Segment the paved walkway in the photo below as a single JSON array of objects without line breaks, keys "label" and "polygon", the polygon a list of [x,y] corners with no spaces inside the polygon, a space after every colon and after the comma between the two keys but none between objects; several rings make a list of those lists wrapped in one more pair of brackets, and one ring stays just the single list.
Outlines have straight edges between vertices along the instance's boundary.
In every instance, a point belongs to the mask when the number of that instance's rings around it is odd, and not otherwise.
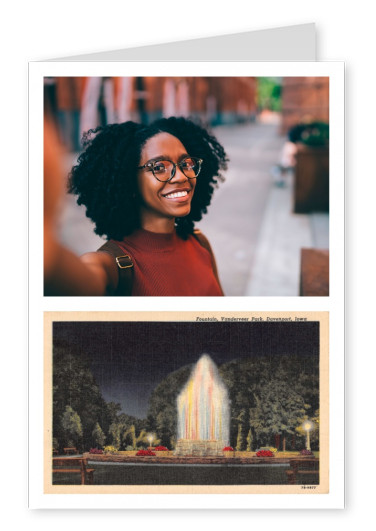
[{"label": "paved walkway", "polygon": [[302,247],[313,248],[328,248],[328,214],[319,214],[305,215],[292,213],[293,195],[293,180],[289,177],[285,187],[274,187],[270,190],[257,243],[253,265],[244,294],[254,296],[284,296],[299,295],[300,263],[300,252]]},{"label": "paved walkway", "polygon": [[218,128],[215,132],[226,148],[230,159],[229,169],[226,175],[226,180],[215,193],[208,215],[199,225],[208,236],[215,250],[220,276],[226,295],[279,296],[294,296],[299,294],[300,258],[300,248],[305,247],[328,248],[329,217],[325,214],[304,215],[292,213],[293,185],[292,176],[287,179],[284,187],[276,187],[270,170],[278,161],[285,139],[278,135],[278,124],[249,124],[244,126]]},{"label": "paved walkway", "polygon": [[226,295],[244,296],[253,263],[259,234],[271,186],[270,166],[277,161],[284,141],[277,134],[277,126],[268,124],[247,124],[239,126],[216,128],[215,133],[224,146],[230,160],[225,182],[221,184],[215,193],[207,215],[198,225],[208,237],[214,249],[218,264],[221,281]]}]

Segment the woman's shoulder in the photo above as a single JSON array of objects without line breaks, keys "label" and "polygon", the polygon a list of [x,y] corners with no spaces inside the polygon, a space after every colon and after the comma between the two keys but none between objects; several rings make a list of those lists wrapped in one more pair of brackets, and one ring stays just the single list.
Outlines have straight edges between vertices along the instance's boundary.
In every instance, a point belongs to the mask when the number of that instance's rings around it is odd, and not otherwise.
[{"label": "woman's shoulder", "polygon": [[209,252],[211,259],[214,274],[216,278],[221,291],[223,292],[220,282],[217,268],[216,261],[213,251],[208,239],[207,238],[201,231],[201,230],[195,228],[193,233],[193,237],[199,242],[201,246]]},{"label": "woman's shoulder", "polygon": [[112,265],[108,266],[111,276],[110,294],[131,295],[133,279],[133,260],[129,254],[124,254],[124,250],[114,240],[109,240],[99,248],[95,254],[100,255],[104,258],[104,256],[107,256],[106,260]]},{"label": "woman's shoulder", "polygon": [[208,250],[212,255],[212,249],[209,242],[208,238],[204,235],[200,229],[195,228],[192,236],[201,244],[201,246]]}]

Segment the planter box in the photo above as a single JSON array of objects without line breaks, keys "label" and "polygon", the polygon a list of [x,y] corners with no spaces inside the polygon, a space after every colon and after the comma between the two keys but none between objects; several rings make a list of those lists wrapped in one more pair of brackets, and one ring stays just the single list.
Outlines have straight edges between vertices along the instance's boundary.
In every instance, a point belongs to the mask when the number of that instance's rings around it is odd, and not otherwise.
[{"label": "planter box", "polygon": [[297,149],[294,188],[294,212],[299,213],[322,212],[329,212],[329,147],[312,147],[302,144],[298,144]]},{"label": "planter box", "polygon": [[300,296],[329,296],[329,250],[309,249],[302,248],[301,253],[300,291]]}]

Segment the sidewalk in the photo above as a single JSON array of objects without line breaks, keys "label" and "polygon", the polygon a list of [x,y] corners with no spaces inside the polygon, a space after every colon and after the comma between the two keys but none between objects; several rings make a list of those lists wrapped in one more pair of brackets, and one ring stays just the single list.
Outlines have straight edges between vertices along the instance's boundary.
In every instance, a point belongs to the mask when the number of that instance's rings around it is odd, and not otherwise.
[{"label": "sidewalk", "polygon": [[213,131],[225,148],[230,160],[228,170],[225,175],[225,180],[214,193],[212,202],[208,209],[208,213],[197,225],[207,235],[215,253],[220,277],[225,294],[231,296],[244,296],[255,257],[260,231],[272,184],[270,168],[278,159],[284,140],[278,134],[278,125],[252,123],[235,126],[218,127]]},{"label": "sidewalk", "polygon": [[300,260],[300,251],[302,247],[328,249],[329,218],[327,214],[302,215],[293,213],[293,180],[291,176],[287,178],[285,187],[278,187],[274,184],[270,169],[278,162],[285,139],[278,134],[278,124],[253,123],[240,126],[215,128],[215,134],[225,147],[230,159],[229,169],[226,173],[226,180],[215,192],[208,213],[198,225],[209,238],[215,253],[220,277],[225,294],[229,296],[299,296]]},{"label": "sidewalk", "polygon": [[293,178],[289,177],[285,187],[273,187],[270,191],[255,253],[254,261],[244,295],[255,296],[299,296],[300,262],[300,250],[305,247],[325,249],[329,248],[329,214],[319,213],[307,215],[292,213],[293,199]]}]

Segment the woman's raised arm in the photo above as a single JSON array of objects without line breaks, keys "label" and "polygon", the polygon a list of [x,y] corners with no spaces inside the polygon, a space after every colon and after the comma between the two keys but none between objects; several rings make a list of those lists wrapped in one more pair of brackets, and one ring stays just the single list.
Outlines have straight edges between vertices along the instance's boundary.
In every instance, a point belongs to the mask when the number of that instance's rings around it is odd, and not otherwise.
[{"label": "woman's raised arm", "polygon": [[88,295],[99,296],[112,293],[116,288],[118,281],[118,273],[116,265],[112,257],[106,253],[88,253],[79,257],[62,245],[58,240],[56,233],[56,218],[59,202],[64,192],[64,180],[62,168],[62,157],[63,153],[54,126],[45,120],[44,141],[44,271],[44,295]]}]

